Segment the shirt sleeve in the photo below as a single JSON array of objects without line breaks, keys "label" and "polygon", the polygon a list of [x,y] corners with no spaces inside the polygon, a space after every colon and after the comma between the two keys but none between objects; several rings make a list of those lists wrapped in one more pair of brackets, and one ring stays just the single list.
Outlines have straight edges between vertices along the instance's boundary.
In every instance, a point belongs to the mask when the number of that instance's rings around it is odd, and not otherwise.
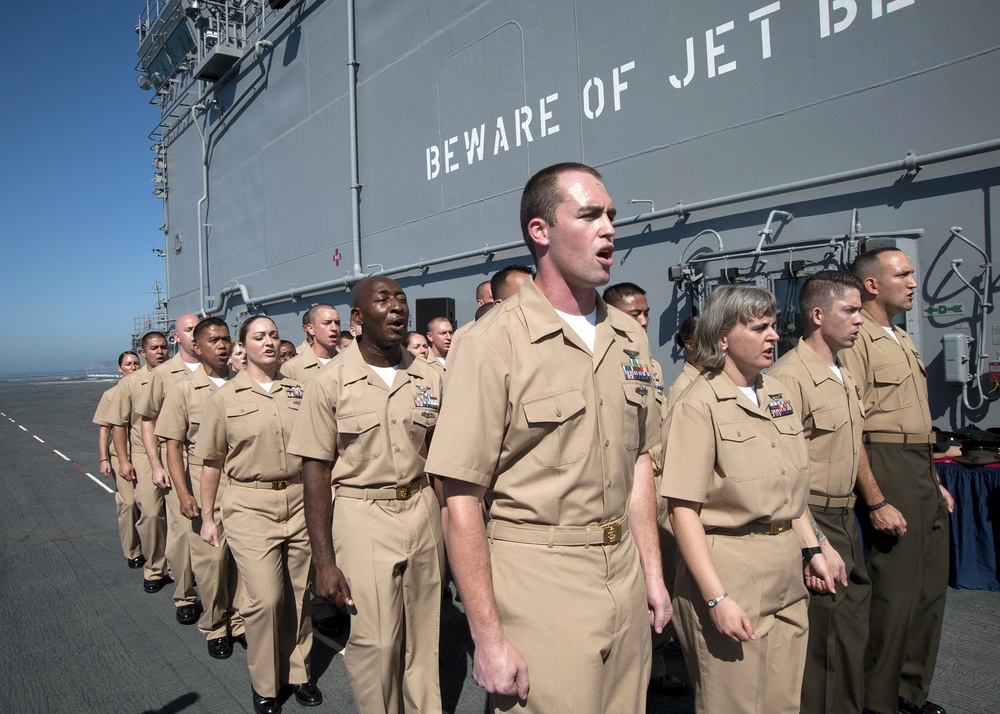
[{"label": "shirt sleeve", "polygon": [[195,456],[207,461],[225,457],[228,452],[228,447],[224,400],[217,390],[207,401],[202,423],[199,429],[197,441],[195,448]]},{"label": "shirt sleeve", "polygon": [[186,399],[184,397],[184,390],[177,384],[165,397],[156,422],[155,435],[162,438],[180,441],[185,441],[189,424]]},{"label": "shirt sleeve", "polygon": [[331,462],[335,460],[337,444],[336,402],[331,395],[331,386],[330,373],[326,373],[322,378],[318,374],[305,390],[302,402],[292,430],[287,449],[288,453],[307,458]]},{"label": "shirt sleeve", "polygon": [[706,406],[680,400],[673,408],[664,427],[665,440],[664,459],[661,487],[661,496],[701,503],[705,500],[715,472],[716,452],[715,427],[711,412]]}]

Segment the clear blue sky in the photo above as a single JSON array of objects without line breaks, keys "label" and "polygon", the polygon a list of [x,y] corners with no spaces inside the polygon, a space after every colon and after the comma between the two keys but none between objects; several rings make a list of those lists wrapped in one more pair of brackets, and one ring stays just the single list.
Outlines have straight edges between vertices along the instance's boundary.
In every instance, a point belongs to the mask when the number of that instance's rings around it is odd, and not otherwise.
[{"label": "clear blue sky", "polygon": [[153,156],[147,136],[158,121],[158,108],[147,103],[152,94],[136,87],[137,37],[132,28],[145,4],[142,0],[89,3],[58,0],[0,3],[0,24],[6,31],[0,50],[0,297],[5,330],[0,345],[0,372],[79,370],[94,362],[114,360],[130,343],[133,317],[154,311],[153,281],[164,281],[164,262],[150,251],[163,245],[161,201],[152,195]]}]

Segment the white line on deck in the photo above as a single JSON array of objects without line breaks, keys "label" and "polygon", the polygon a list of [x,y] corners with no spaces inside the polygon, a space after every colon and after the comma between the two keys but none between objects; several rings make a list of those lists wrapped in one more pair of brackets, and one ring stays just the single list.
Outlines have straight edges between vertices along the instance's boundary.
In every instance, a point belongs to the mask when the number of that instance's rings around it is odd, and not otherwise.
[{"label": "white line on deck", "polygon": [[104,483],[89,472],[84,472],[86,476],[87,476],[100,486],[102,488],[109,493],[114,493],[113,489],[110,488]]},{"label": "white line on deck", "polygon": [[53,449],[54,453],[61,457],[62,458],[67,461],[71,461],[71,459],[59,451],[55,449]]},{"label": "white line on deck", "polygon": [[35,439],[40,443],[45,444],[44,440],[39,437],[36,435],[32,435],[34,439]]},{"label": "white line on deck", "polygon": [[21,430],[27,432],[27,429],[22,425],[18,425]]}]

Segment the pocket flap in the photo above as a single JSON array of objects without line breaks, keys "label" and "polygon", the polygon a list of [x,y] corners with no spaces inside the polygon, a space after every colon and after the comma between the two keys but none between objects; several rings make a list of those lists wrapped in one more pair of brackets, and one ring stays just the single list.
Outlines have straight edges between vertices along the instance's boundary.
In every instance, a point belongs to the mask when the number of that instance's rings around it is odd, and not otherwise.
[{"label": "pocket flap", "polygon": [[831,409],[815,410],[812,414],[813,422],[816,429],[823,431],[833,432],[836,431],[848,421],[848,412],[846,408],[839,406]]},{"label": "pocket flap", "polygon": [[731,422],[727,423],[719,423],[717,426],[719,433],[721,439],[725,441],[738,442],[744,442],[754,437],[753,430],[746,424],[739,422]]},{"label": "pocket flap", "polygon": [[772,420],[779,433],[786,435],[795,435],[803,433],[803,427],[801,423],[798,419],[790,419],[786,417],[779,418]]},{"label": "pocket flap", "polygon": [[375,427],[379,424],[379,417],[378,413],[373,411],[342,416],[338,416],[336,420],[338,432],[348,434],[361,434]]},{"label": "pocket flap", "polygon": [[239,417],[238,416],[251,414],[258,411],[258,405],[251,403],[244,404],[240,404],[228,406],[226,408],[226,416],[229,417]]},{"label": "pocket flap", "polygon": [[580,390],[569,390],[563,392],[523,402],[522,407],[526,420],[531,424],[548,423],[562,423],[581,411],[585,408],[586,402]]},{"label": "pocket flap", "polygon": [[904,382],[911,374],[908,365],[902,363],[873,369],[873,380],[876,385],[885,385],[887,384],[898,385]]}]

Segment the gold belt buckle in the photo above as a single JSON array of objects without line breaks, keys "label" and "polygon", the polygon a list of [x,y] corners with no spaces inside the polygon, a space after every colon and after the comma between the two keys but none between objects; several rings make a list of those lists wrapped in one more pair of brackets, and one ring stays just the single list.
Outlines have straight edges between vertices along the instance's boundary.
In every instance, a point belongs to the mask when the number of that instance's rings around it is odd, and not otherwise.
[{"label": "gold belt buckle", "polygon": [[287,482],[283,480],[279,480],[271,483],[271,490],[285,490],[287,487]]},{"label": "gold belt buckle", "polygon": [[621,538],[621,523],[613,523],[615,524],[608,525],[603,528],[603,545],[613,545],[618,543]]},{"label": "gold belt buckle", "polygon": [[777,535],[782,533],[786,530],[786,526],[784,522],[771,522],[768,532],[768,535]]},{"label": "gold belt buckle", "polygon": [[411,494],[409,486],[400,486],[395,488],[396,494],[396,500],[408,500]]}]

